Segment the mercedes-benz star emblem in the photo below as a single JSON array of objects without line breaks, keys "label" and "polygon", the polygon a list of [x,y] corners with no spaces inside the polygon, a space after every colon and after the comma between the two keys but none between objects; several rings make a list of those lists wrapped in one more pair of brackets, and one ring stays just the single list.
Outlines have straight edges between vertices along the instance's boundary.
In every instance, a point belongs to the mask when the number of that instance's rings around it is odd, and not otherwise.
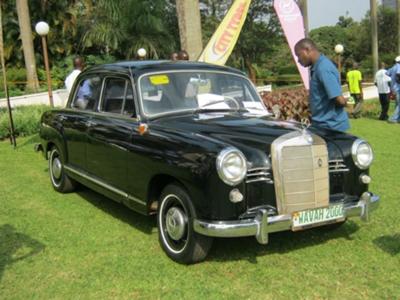
[{"label": "mercedes-benz star emblem", "polygon": [[322,167],[323,162],[321,158],[319,158],[317,164],[318,162],[318,166],[321,167]]}]

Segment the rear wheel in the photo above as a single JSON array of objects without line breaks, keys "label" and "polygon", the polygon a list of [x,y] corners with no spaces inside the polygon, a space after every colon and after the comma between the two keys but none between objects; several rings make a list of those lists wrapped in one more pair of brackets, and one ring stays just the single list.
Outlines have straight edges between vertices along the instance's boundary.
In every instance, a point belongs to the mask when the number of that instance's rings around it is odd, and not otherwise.
[{"label": "rear wheel", "polygon": [[72,192],[76,188],[76,183],[73,179],[69,178],[64,169],[64,161],[62,157],[60,152],[56,146],[51,148],[49,156],[49,173],[52,185],[55,190],[62,193]]},{"label": "rear wheel", "polygon": [[195,214],[194,208],[188,194],[184,189],[177,185],[171,184],[166,187],[163,191],[160,198],[160,203],[158,207],[158,215],[157,219],[160,245],[168,256],[175,261],[184,264],[189,264],[198,262],[204,260],[207,255],[212,244],[212,238],[204,236],[193,231],[193,221]]}]

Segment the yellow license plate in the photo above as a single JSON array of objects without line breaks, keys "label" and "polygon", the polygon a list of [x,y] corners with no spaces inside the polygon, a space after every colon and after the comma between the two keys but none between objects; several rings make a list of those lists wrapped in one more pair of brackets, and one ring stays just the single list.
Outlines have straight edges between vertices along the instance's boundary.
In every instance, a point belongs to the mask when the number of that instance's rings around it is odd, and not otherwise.
[{"label": "yellow license plate", "polygon": [[293,213],[292,216],[292,228],[294,229],[305,226],[314,224],[323,223],[329,221],[341,219],[345,219],[343,203],[332,205],[328,207],[311,209]]}]

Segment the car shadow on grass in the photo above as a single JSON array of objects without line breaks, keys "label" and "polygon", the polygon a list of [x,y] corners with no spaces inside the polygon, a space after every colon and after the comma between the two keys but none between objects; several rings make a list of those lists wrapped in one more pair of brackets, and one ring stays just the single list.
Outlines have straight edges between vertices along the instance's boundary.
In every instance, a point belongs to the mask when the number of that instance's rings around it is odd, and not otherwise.
[{"label": "car shadow on grass", "polygon": [[45,245],[38,241],[25,234],[16,231],[14,227],[8,224],[3,224],[5,225],[0,225],[0,282],[6,268],[11,265],[29,257],[36,255],[44,249]]},{"label": "car shadow on grass", "polygon": [[212,261],[221,261],[219,262],[238,260],[247,260],[251,263],[257,263],[257,257],[277,253],[281,254],[304,248],[322,244],[329,240],[340,239],[352,240],[352,234],[359,230],[360,227],[354,222],[349,220],[339,228],[333,230],[328,227],[320,227],[297,232],[287,231],[269,234],[269,243],[266,245],[259,244],[254,237],[238,238],[234,239],[228,238],[215,239],[211,252],[207,260]]},{"label": "car shadow on grass", "polygon": [[104,212],[141,231],[146,234],[150,234],[153,232],[153,228],[156,227],[156,218],[153,216],[148,217],[140,214],[119,203],[112,200],[94,191],[82,186],[79,186],[77,192],[77,194],[90,203]]},{"label": "car shadow on grass", "polygon": [[393,235],[388,235],[377,238],[374,240],[374,244],[376,245],[383,250],[393,256],[399,255],[400,251],[400,234],[395,234]]}]

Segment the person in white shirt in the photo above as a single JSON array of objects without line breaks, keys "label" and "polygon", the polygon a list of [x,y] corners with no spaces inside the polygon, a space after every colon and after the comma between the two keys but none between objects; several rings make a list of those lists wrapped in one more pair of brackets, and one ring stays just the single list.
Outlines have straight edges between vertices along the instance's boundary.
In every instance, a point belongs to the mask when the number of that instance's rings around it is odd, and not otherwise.
[{"label": "person in white shirt", "polygon": [[65,85],[69,93],[71,92],[73,85],[77,77],[81,72],[84,68],[85,65],[82,57],[77,56],[77,57],[74,58],[73,61],[74,70],[67,76],[65,81]]},{"label": "person in white shirt", "polygon": [[389,98],[390,88],[391,77],[387,75],[387,70],[384,68],[386,67],[385,63],[381,62],[381,68],[379,69],[375,75],[375,84],[378,88],[379,98],[381,106],[381,113],[379,119],[382,120],[387,120],[388,118],[388,112],[390,100]]}]

